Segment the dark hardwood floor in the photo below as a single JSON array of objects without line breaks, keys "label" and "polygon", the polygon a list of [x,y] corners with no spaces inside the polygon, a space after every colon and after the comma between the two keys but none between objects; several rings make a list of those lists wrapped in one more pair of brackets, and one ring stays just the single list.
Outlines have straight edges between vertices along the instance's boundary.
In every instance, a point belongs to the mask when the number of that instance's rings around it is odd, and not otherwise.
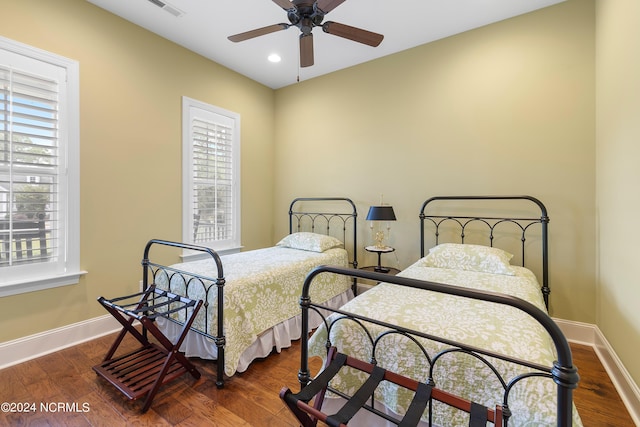
[{"label": "dark hardwood floor", "polygon": [[[247,371],[228,379],[224,389],[218,390],[215,385],[215,365],[209,361],[195,360],[196,365],[203,375],[198,381],[186,375],[163,387],[156,396],[150,410],[144,414],[140,413],[142,401],[129,401],[119,391],[96,375],[91,367],[101,362],[115,336],[110,335],[8,368],[0,370],[0,402],[14,402],[14,408],[24,412],[5,412],[5,406],[0,414],[0,426],[214,426],[225,427],[254,426],[297,426],[295,421],[278,397],[279,390],[285,385],[294,390],[298,389],[297,374],[299,359],[298,343],[281,353],[253,363]],[[572,345],[575,363],[581,376],[580,386],[573,395],[585,427],[616,426],[634,426],[633,422],[593,350],[587,346]],[[128,337],[124,347],[133,348],[134,342]],[[319,362],[312,367],[318,369]]]}]

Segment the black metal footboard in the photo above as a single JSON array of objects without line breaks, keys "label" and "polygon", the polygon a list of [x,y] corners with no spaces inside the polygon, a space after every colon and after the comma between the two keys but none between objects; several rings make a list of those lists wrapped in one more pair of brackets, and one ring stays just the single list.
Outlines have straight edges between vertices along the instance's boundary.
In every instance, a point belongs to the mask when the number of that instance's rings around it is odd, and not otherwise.
[{"label": "black metal footboard", "polygon": [[[143,291],[154,284],[168,291],[176,293],[185,297],[192,297],[203,300],[202,308],[200,315],[204,321],[204,328],[197,328],[192,325],[191,330],[213,340],[217,348],[217,371],[216,386],[221,389],[224,385],[225,347],[226,342],[223,325],[224,313],[224,289],[225,281],[221,259],[217,253],[210,248],[184,243],[153,239],[148,242],[145,248],[142,262],[143,270]],[[209,255],[217,270],[217,277],[206,277],[149,261],[149,251],[154,246],[166,246],[202,252]],[[217,327],[215,336],[208,333],[209,310],[216,310]],[[211,306],[208,297],[212,292],[216,292],[216,303],[214,307]],[[168,320],[182,325],[183,321],[177,317],[168,317]],[[161,276],[166,283],[159,283]]]},{"label": "black metal footboard", "polygon": [[[573,422],[573,391],[577,386],[579,379],[577,369],[573,364],[571,351],[568,342],[559,328],[547,313],[528,302],[513,296],[420,280],[399,276],[391,276],[380,273],[327,266],[322,266],[311,271],[305,280],[300,301],[302,312],[302,324],[301,363],[298,378],[303,389],[313,381],[309,367],[309,310],[313,310],[320,314],[329,312],[334,313],[333,317],[323,316],[327,333],[327,348],[332,347],[330,329],[339,320],[352,321],[365,330],[369,338],[372,352],[366,356],[371,359],[365,362],[376,364],[376,349],[383,337],[392,334],[398,334],[414,342],[422,351],[429,366],[429,378],[416,378],[415,381],[424,381],[428,384],[434,384],[432,373],[433,366],[445,353],[462,352],[486,364],[496,375],[504,391],[501,407],[504,408],[503,425],[507,425],[510,415],[510,393],[516,384],[533,377],[543,377],[545,381],[552,381],[556,384],[557,396],[556,426],[571,426]],[[314,282],[314,278],[321,273],[342,275],[398,285],[513,307],[528,315],[544,328],[553,342],[557,359],[553,362],[552,366],[548,366],[443,338],[422,331],[387,323],[381,315],[377,320],[343,309],[331,309],[321,304],[314,303],[310,298],[310,288]],[[497,360],[524,367],[524,372],[513,377],[503,378],[488,360]],[[446,349],[430,355],[420,344],[421,339],[443,343]],[[375,409],[372,402],[364,404],[362,408],[397,424],[397,420]],[[369,332],[367,324],[378,325],[384,332],[378,334]],[[351,396],[343,395],[329,386],[328,390],[348,400]],[[348,355],[364,360],[363,355]],[[411,306],[411,301],[398,303]]]}]

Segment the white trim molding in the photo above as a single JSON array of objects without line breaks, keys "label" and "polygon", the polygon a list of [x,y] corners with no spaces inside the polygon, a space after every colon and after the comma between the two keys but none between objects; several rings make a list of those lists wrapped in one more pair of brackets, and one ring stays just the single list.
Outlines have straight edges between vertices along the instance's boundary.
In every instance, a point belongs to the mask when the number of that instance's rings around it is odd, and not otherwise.
[{"label": "white trim molding", "polygon": [[64,349],[117,331],[121,329],[120,325],[110,314],[102,316],[25,337],[10,341],[0,343],[0,369],[14,365]]},{"label": "white trim molding", "polygon": [[559,319],[554,319],[567,338],[568,341],[593,347],[604,368],[609,376],[612,382],[635,424],[640,426],[640,389],[631,376],[607,340],[604,335],[596,325]]}]

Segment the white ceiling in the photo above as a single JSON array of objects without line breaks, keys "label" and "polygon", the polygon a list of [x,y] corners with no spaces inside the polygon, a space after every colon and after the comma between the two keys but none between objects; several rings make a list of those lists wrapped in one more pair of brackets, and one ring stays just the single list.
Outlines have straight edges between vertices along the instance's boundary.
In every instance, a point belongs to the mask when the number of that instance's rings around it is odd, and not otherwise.
[{"label": "white ceiling", "polygon": [[[228,40],[227,36],[278,23],[289,23],[286,12],[272,0],[160,0],[168,6],[162,8],[147,0],[86,0],[93,4],[214,61],[267,86],[275,89],[365,62],[436,40],[558,3],[565,0],[348,0],[327,14],[324,19],[365,29],[385,36],[379,47],[372,47],[325,33],[318,26],[314,30],[315,66],[299,68],[299,31],[296,27],[237,43]],[[272,52],[282,56],[282,61],[276,64],[268,62],[267,58]],[[168,11],[181,12],[179,18]]]}]

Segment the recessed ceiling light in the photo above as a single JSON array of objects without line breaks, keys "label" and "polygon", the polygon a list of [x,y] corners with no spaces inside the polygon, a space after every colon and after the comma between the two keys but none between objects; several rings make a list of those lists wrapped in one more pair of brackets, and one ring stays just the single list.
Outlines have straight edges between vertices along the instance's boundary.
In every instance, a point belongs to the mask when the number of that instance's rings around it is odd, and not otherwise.
[{"label": "recessed ceiling light", "polygon": [[277,63],[281,61],[281,57],[277,54],[273,53],[275,54],[271,54],[268,56],[268,60],[273,63]]}]

